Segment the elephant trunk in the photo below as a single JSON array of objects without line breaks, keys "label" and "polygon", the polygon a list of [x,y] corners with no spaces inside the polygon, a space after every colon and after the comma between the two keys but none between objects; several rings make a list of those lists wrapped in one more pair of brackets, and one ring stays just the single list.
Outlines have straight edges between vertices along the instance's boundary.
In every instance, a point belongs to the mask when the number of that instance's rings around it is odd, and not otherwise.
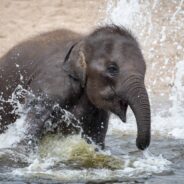
[{"label": "elephant trunk", "polygon": [[138,148],[139,149],[143,150],[149,146],[151,137],[150,133],[151,125],[151,118],[150,105],[148,96],[144,83],[144,79],[141,78],[143,77],[135,77],[135,76],[131,79],[126,81],[126,93],[125,97],[127,101],[135,116],[137,124],[137,135],[136,144]]}]

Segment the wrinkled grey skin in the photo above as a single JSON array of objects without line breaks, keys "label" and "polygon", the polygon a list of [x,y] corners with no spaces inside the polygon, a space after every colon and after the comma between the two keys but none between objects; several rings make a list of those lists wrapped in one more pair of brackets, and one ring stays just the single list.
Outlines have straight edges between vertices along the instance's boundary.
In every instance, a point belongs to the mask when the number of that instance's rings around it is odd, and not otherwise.
[{"label": "wrinkled grey skin", "polygon": [[[137,137],[136,144],[139,149],[143,150],[149,146],[150,142],[150,129],[151,125],[149,100],[144,83],[144,78],[146,69],[145,62],[138,44],[134,37],[126,29],[115,26],[106,26],[96,30],[88,36],[82,36],[68,30],[58,30],[35,37],[16,46],[0,59],[0,90],[4,99],[7,100],[15,89],[19,83],[34,94],[34,97],[27,96],[20,100],[27,105],[24,105],[29,109],[26,121],[30,126],[28,134],[39,137],[45,123],[53,112],[53,106],[56,104],[74,114],[76,118],[80,120],[83,131],[83,136],[91,138],[94,142],[103,148],[108,125],[109,116],[109,112],[112,112],[119,116],[124,123],[126,120],[126,115],[127,107],[130,106],[136,118],[137,124]],[[1,123],[1,130],[3,131],[7,125],[16,120],[17,116],[10,113],[12,107],[9,103],[0,102],[5,111],[0,111],[3,120]],[[66,126],[62,129],[65,133]]]}]

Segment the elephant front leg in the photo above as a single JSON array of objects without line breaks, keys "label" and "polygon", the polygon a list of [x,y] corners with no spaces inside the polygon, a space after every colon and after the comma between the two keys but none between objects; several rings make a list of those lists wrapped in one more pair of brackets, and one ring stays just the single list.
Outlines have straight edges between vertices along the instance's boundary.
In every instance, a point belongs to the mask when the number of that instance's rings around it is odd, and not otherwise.
[{"label": "elephant front leg", "polygon": [[25,134],[23,138],[19,143],[18,141],[17,148],[18,148],[26,152],[28,152],[35,149],[39,139],[42,137],[43,133],[44,124],[45,122],[49,117],[51,113],[51,104],[50,104],[43,100],[42,101],[38,100],[33,100],[27,104],[25,110],[27,111],[26,118],[25,122],[26,130]]},{"label": "elephant front leg", "polygon": [[[83,137],[88,141],[86,142],[91,143],[93,142],[97,145],[102,149],[106,148],[105,147],[105,137],[107,132],[108,126],[109,114],[107,112],[103,111],[99,111],[99,112],[92,115],[87,118],[89,120],[83,123]],[[90,121],[89,119],[90,117]]]}]

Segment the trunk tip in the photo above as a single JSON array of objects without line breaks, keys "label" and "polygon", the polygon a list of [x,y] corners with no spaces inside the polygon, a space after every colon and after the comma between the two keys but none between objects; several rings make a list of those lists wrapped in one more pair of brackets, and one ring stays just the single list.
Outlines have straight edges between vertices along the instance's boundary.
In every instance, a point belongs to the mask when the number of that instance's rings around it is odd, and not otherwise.
[{"label": "trunk tip", "polygon": [[144,150],[149,147],[150,143],[150,136],[147,138],[139,138],[139,136],[136,140],[136,145],[139,150]]}]

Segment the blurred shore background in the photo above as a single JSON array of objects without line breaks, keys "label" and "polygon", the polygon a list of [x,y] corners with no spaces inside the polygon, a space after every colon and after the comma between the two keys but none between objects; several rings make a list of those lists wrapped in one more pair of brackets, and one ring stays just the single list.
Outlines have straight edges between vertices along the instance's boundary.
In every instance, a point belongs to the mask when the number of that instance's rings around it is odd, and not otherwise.
[{"label": "blurred shore background", "polygon": [[[179,62],[184,62],[184,4],[183,0],[101,0],[75,0],[77,1],[69,0],[16,0],[0,0],[0,56],[6,53],[14,45],[30,37],[40,33],[61,28],[67,28],[85,34],[93,30],[98,26],[108,23],[114,23],[118,25],[122,25],[128,28],[132,31],[139,41],[147,64],[147,71],[146,82],[150,95],[154,95],[168,98],[168,96],[172,90],[175,81],[176,65]],[[184,86],[184,79],[182,79],[182,83]]]}]

